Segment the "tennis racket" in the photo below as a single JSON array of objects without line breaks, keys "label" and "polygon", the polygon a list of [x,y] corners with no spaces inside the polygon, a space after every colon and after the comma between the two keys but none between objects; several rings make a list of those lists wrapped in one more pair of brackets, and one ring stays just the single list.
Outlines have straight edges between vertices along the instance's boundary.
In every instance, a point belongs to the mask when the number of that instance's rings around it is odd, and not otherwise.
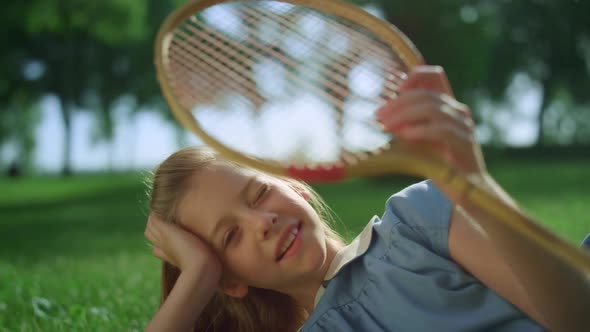
[{"label": "tennis racket", "polygon": [[536,225],[530,218],[494,197],[476,183],[437,158],[425,148],[418,150],[400,143],[391,135],[383,132],[374,119],[376,110],[387,100],[397,96],[398,90],[411,68],[424,62],[417,48],[394,26],[351,4],[335,0],[238,1],[198,0],[188,3],[171,14],[161,26],[155,45],[155,61],[159,83],[170,108],[177,120],[228,159],[274,174],[293,177],[309,182],[336,181],[352,177],[399,173],[433,179],[447,184],[466,198],[493,214],[524,240],[533,242],[545,249],[547,254],[556,255],[568,266],[590,278],[590,256]]}]

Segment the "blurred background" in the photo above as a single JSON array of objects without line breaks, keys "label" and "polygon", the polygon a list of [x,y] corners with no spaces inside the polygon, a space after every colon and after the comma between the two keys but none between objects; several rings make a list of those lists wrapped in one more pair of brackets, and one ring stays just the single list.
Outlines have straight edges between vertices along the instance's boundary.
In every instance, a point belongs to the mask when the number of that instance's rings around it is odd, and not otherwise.
[{"label": "blurred background", "polygon": [[[177,125],[161,96],[152,64],[154,36],[166,15],[185,1],[169,0],[106,0],[102,1],[60,0],[5,1],[0,16],[2,25],[0,62],[0,331],[73,330],[141,330],[156,309],[159,298],[159,264],[151,255],[142,234],[147,212],[144,180],[158,163],[181,146],[201,144],[198,139]],[[465,1],[375,0],[354,2],[375,15],[392,22],[413,40],[429,64],[444,65],[457,97],[471,106],[477,123],[477,137],[483,145],[490,171],[533,217],[576,246],[590,230],[590,20],[590,2],[578,0]],[[360,230],[373,214],[381,214],[386,197],[416,179],[389,177],[382,179],[360,179],[316,187],[340,217],[339,229],[348,239]]]}]

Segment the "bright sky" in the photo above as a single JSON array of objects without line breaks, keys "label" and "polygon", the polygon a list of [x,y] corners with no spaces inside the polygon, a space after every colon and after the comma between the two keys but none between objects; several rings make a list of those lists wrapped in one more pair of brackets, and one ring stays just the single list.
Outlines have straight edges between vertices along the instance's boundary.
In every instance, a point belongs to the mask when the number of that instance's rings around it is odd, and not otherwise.
[{"label": "bright sky", "polygon": [[[73,136],[72,163],[75,170],[100,170],[108,168],[112,164],[114,169],[151,169],[170,154],[183,145],[201,144],[198,138],[186,131],[182,134],[184,143],[179,143],[178,134],[174,127],[158,113],[145,111],[131,115],[123,108],[118,108],[115,113],[116,122],[112,160],[110,154],[110,145],[104,142],[93,143],[93,115],[89,112],[76,112],[73,117]],[[533,144],[538,130],[535,119],[540,101],[539,89],[525,76],[519,75],[512,85],[511,108],[501,108],[488,104],[482,105],[483,116],[488,117],[505,129],[505,142],[511,145],[522,146]],[[36,147],[34,154],[35,165],[43,172],[56,172],[60,170],[63,158],[64,135],[60,112],[55,97],[49,96],[41,101],[42,113],[40,124],[35,131]],[[0,151],[0,162],[5,165],[14,158],[15,150],[6,144]],[[478,128],[479,141],[486,141],[487,131],[483,128]]]}]

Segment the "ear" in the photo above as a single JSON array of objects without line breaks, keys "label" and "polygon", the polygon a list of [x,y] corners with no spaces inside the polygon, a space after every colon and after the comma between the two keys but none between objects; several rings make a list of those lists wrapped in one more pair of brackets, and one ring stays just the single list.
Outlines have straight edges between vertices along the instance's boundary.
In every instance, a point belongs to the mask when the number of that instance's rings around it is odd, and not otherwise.
[{"label": "ear", "polygon": [[309,201],[311,198],[311,193],[303,186],[298,184],[298,183],[294,183],[296,184],[293,184],[293,190],[295,190],[299,195],[299,196],[303,197],[304,200]]},{"label": "ear", "polygon": [[248,287],[248,286],[242,283],[235,281],[224,281],[226,282],[222,282],[222,284],[220,287],[223,292],[228,295],[235,298],[241,298],[245,297],[248,293],[249,288]]},{"label": "ear", "polygon": [[303,187],[297,190],[298,192],[302,197],[305,201],[309,201],[311,199],[311,195],[309,191]]}]

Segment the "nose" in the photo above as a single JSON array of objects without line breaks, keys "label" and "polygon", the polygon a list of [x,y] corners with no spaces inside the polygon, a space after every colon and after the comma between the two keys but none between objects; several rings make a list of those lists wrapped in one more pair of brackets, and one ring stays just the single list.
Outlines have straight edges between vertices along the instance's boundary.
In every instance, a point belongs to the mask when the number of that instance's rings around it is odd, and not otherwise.
[{"label": "nose", "polygon": [[278,218],[278,214],[269,211],[249,210],[246,214],[243,227],[252,230],[256,235],[259,240],[263,240],[267,239],[272,231],[273,227],[276,223]]}]

